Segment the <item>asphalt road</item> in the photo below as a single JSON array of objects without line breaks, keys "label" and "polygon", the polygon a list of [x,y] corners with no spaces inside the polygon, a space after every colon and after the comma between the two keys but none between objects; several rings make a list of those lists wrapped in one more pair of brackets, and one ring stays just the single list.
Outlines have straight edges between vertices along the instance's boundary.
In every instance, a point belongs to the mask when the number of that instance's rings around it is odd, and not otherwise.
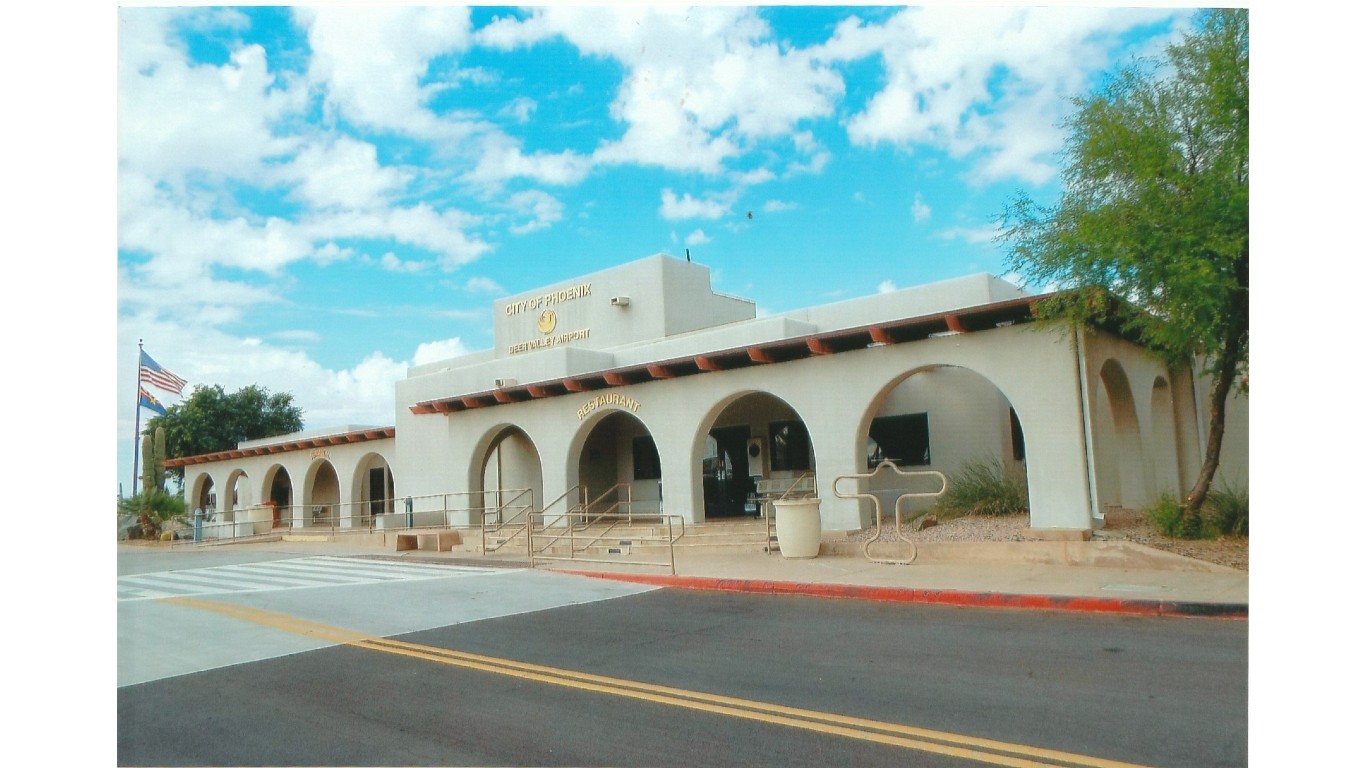
[{"label": "asphalt road", "polygon": [[[545,572],[464,570],[441,576],[250,591],[211,591],[202,575],[198,594],[156,597],[154,571],[119,606],[118,764],[123,765],[1040,765],[1242,766],[1247,764],[1247,623],[1204,619],[1162,619],[868,603],[807,598],[654,590]],[[326,564],[284,560],[275,568],[322,569]],[[145,655],[138,650],[153,641],[176,650]]]}]

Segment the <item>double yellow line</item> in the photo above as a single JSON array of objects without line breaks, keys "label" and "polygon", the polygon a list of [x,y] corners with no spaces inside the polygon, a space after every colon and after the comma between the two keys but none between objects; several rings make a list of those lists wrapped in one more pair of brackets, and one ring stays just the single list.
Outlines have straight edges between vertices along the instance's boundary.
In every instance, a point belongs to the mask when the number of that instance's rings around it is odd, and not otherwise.
[{"label": "double yellow line", "polygon": [[290,632],[352,646],[527,680],[784,726],[997,765],[1018,768],[1143,768],[1135,764],[945,732],[650,684],[377,637],[257,609],[195,598],[167,598],[162,602],[209,611]]}]

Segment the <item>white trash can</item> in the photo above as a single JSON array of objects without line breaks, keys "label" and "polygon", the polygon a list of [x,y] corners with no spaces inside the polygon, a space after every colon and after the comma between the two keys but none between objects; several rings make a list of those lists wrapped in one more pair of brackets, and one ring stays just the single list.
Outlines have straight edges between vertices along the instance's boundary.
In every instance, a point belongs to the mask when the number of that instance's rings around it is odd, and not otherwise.
[{"label": "white trash can", "polygon": [[813,558],[819,554],[821,538],[820,502],[818,498],[777,500],[772,502],[776,518],[776,531],[780,552],[784,558]]}]

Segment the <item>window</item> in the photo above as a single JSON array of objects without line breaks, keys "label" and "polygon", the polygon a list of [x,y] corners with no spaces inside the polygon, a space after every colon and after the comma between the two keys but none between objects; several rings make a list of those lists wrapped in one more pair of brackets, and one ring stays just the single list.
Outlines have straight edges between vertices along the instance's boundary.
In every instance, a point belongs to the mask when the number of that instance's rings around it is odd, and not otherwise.
[{"label": "window", "polygon": [[660,479],[662,474],[658,452],[652,437],[646,435],[633,438],[632,444],[634,480],[645,480]]},{"label": "window", "polygon": [[798,420],[769,423],[770,461],[770,468],[774,471],[801,470],[810,470],[811,466],[808,433],[803,423]]},{"label": "window", "polygon": [[870,426],[867,457],[868,467],[872,468],[884,460],[889,460],[900,466],[926,466],[931,463],[927,412],[875,418]]}]

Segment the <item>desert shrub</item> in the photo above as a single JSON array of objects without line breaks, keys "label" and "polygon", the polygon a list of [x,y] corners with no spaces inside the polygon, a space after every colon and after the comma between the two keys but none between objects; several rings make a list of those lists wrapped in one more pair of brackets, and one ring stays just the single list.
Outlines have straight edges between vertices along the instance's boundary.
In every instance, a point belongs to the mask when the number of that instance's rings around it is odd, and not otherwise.
[{"label": "desert shrub", "polygon": [[1180,523],[1181,511],[1179,498],[1170,492],[1162,494],[1157,503],[1144,510],[1144,515],[1158,532],[1169,537],[1176,538],[1180,532]]},{"label": "desert shrub", "polygon": [[1221,489],[1211,491],[1202,510],[1206,525],[1217,534],[1239,536],[1249,536],[1249,492],[1245,489],[1233,489],[1226,485]]},{"label": "desert shrub", "polygon": [[1196,539],[1212,539],[1224,535],[1248,536],[1248,493],[1227,488],[1210,492],[1202,509],[1198,528],[1190,531],[1191,523],[1183,525],[1181,519],[1181,498],[1171,493],[1164,493],[1157,503],[1144,510],[1146,518],[1160,534],[1173,538]]},{"label": "desert shrub", "polygon": [[949,476],[947,490],[936,504],[933,511],[943,518],[969,515],[987,515],[1000,516],[1029,513],[1029,504],[1027,486],[1023,479],[1006,471],[999,459],[979,458],[967,462],[956,472]]}]

